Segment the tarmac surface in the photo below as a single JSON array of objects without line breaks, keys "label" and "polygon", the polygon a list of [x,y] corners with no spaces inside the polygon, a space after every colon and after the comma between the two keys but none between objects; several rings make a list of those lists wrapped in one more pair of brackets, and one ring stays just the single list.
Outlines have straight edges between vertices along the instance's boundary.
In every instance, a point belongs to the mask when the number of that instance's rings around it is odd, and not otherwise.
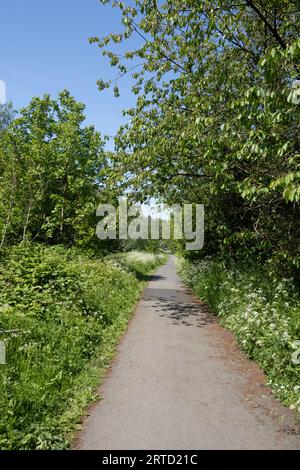
[{"label": "tarmac surface", "polygon": [[119,344],[116,356],[100,390],[102,400],[91,407],[76,440],[76,449],[103,450],[125,450],[254,449],[300,449],[300,424],[296,414],[276,401],[266,384],[264,375],[255,364],[247,359],[239,349],[233,335],[219,325],[216,318],[202,302],[198,300],[182,283],[176,272],[173,256],[170,260],[153,275],[139,303],[126,333]]}]

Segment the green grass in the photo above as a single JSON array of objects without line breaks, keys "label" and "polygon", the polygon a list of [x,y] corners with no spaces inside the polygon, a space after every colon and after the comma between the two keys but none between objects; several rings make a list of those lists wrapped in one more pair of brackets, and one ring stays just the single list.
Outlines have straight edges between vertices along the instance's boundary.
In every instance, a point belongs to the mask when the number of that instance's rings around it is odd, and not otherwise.
[{"label": "green grass", "polygon": [[140,279],[164,261],[163,257],[151,254],[147,260],[140,253],[140,260],[132,266],[131,254],[119,255],[119,262],[91,259],[73,250],[67,250],[62,247],[47,247],[36,245],[16,247],[0,262],[0,340],[6,342],[7,364],[0,366],[0,449],[63,449],[69,447],[73,431],[77,428],[85,407],[95,399],[95,391],[113,355],[116,343],[126,327],[143,285]]},{"label": "green grass", "polygon": [[299,293],[295,288],[291,279],[279,279],[270,274],[267,267],[259,266],[245,267],[234,265],[228,267],[220,261],[211,259],[194,262],[182,259],[178,263],[178,269],[181,276],[188,286],[192,288],[196,295],[208,303],[214,312],[219,316],[221,324],[230,329],[234,332],[242,348],[250,358],[257,362],[266,373],[269,384],[273,389],[277,397],[285,404],[300,411],[300,365],[294,364],[292,358],[296,351],[295,341],[300,340],[300,300]]}]

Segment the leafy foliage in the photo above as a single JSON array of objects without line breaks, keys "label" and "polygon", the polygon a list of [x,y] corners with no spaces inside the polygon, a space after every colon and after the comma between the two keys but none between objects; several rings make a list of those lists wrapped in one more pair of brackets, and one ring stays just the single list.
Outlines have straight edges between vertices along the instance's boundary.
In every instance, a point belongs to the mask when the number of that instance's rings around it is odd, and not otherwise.
[{"label": "leafy foliage", "polygon": [[[118,195],[127,194],[141,202],[153,195],[168,204],[201,203],[206,205],[206,244],[202,255],[210,258],[200,262],[183,261],[181,272],[184,278],[216,311],[224,324],[234,330],[247,353],[261,364],[279,396],[299,409],[298,369],[291,364],[291,342],[299,337],[299,297],[288,278],[300,279],[300,143],[299,139],[300,93],[298,84],[300,53],[300,12],[298,0],[212,0],[163,0],[137,0],[129,3],[101,0],[121,10],[123,30],[101,39],[92,38],[118,72],[118,78],[110,81],[98,80],[100,91],[111,86],[116,97],[120,94],[118,79],[130,73],[137,105],[123,112],[129,120],[116,134],[116,153],[104,152],[105,139],[92,127],[84,127],[84,105],[77,103],[67,90],[54,99],[47,95],[32,100],[16,120],[11,105],[0,107],[0,256],[0,334],[8,349],[8,366],[1,370],[0,401],[0,445],[2,449],[65,448],[68,444],[68,432],[74,430],[85,406],[95,396],[93,392],[112,353],[116,340],[123,330],[147,273],[163,260],[162,256],[145,253],[113,254],[102,261],[92,258],[100,248],[95,236],[96,208],[100,202],[115,202]],[[102,255],[134,246],[159,250],[159,243],[123,243],[101,242]],[[141,41],[134,50],[124,50],[123,43],[135,36]],[[239,263],[257,261],[252,270]],[[279,282],[274,280],[274,272],[286,276]],[[172,241],[171,246],[180,249],[181,242]],[[239,262],[227,268],[228,259]],[[116,52],[121,44],[122,56]]]},{"label": "leafy foliage", "polygon": [[[299,89],[291,86],[299,74],[300,45],[299,36],[300,14],[298,1],[256,1],[209,0],[193,1],[167,0],[163,2],[135,0],[134,5],[121,2],[111,2],[122,12],[123,30],[118,34],[112,34],[103,39],[92,38],[110,60],[110,64],[118,69],[120,75],[130,73],[134,81],[133,90],[138,96],[135,108],[125,111],[130,120],[127,125],[121,127],[116,138],[117,151],[112,172],[112,183],[122,180],[125,187],[131,187],[139,200],[151,195],[156,195],[171,203],[200,202],[205,204],[208,217],[206,223],[207,253],[221,253],[225,256],[268,258],[279,268],[295,274],[299,272],[299,200],[300,196],[299,175]],[[126,52],[123,60],[115,51],[118,43],[125,41],[135,35],[140,41],[140,47]]]},{"label": "leafy foliage", "polygon": [[93,127],[81,127],[84,120],[84,105],[76,102],[67,91],[63,91],[55,101],[48,94],[42,98],[33,98],[29,106],[21,111],[21,115],[10,124],[0,143],[0,246],[27,240],[45,241],[49,243],[58,243],[86,245],[92,242],[95,235],[95,213],[101,197],[101,171],[105,165],[106,157],[103,147],[104,142]]}]

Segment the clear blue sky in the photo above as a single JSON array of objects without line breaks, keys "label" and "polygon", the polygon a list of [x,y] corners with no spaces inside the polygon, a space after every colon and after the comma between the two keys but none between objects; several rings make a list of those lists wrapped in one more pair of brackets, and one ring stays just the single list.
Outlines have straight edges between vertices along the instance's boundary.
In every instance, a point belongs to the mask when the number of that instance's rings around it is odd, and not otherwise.
[{"label": "clear blue sky", "polygon": [[[129,78],[120,82],[121,95],[119,99],[114,98],[111,89],[100,93],[95,82],[100,78],[106,79],[115,78],[118,70],[110,68],[107,58],[102,57],[101,51],[94,45],[89,45],[88,38],[94,36],[102,37],[112,32],[119,32],[121,28],[119,11],[109,6],[103,5],[97,0],[1,0],[0,11],[0,79],[6,82],[8,100],[12,101],[16,109],[25,106],[33,96],[40,96],[47,92],[54,96],[62,89],[69,89],[76,99],[86,104],[87,122],[95,125],[103,134],[114,135],[118,127],[124,120],[120,111],[132,105],[136,101],[131,93]],[[112,148],[111,142],[107,148]]]}]

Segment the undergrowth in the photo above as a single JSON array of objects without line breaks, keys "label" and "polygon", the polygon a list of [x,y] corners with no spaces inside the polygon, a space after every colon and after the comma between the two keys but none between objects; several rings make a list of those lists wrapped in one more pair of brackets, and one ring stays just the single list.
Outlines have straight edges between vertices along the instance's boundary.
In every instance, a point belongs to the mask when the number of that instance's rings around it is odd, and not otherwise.
[{"label": "undergrowth", "polygon": [[62,247],[47,247],[32,244],[14,247],[0,262],[0,339],[6,345],[7,365],[0,365],[0,449],[63,449],[69,446],[72,433],[76,428],[87,404],[95,399],[95,390],[113,354],[115,345],[126,326],[139,295],[146,275],[163,261],[163,256],[139,253],[119,255],[119,262],[103,261],[89,258],[75,250],[67,250]]}]

